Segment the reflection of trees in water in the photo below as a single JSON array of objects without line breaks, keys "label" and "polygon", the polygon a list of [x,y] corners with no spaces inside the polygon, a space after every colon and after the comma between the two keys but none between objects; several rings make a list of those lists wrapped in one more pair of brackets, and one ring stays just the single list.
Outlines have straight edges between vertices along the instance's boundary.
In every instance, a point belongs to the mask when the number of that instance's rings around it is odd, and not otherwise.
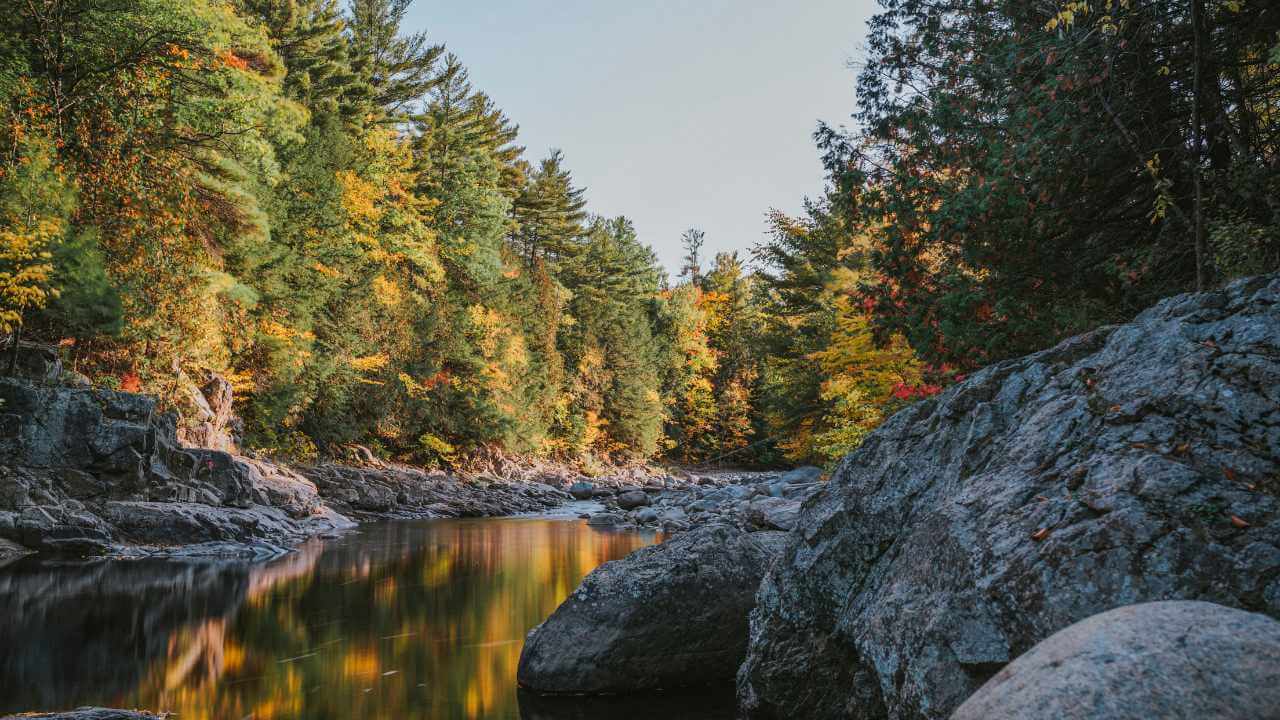
[{"label": "reflection of trees in water", "polygon": [[252,566],[242,562],[145,560],[131,561],[63,562],[30,558],[0,570],[0,649],[0,712],[22,709],[65,707],[94,703],[107,703],[147,686],[172,690],[188,686],[212,684],[239,659],[238,646],[227,640],[227,630],[242,607],[277,584],[309,575],[321,555],[322,545],[310,544],[272,564]]},{"label": "reflection of trees in water", "polygon": [[[50,634],[43,627],[7,646],[22,648],[27,680],[46,686],[46,695],[21,704],[26,708],[102,703],[175,711],[182,718],[304,717],[313,718],[392,717],[516,717],[514,677],[524,633],[553,610],[591,568],[652,541],[637,535],[594,532],[577,523],[535,520],[477,520],[371,526],[338,542],[312,544],[267,566],[223,566],[201,583],[152,581],[131,594],[124,583],[94,621],[118,626],[98,640],[94,656],[129,670],[108,683],[90,683],[74,688],[55,686],[46,659],[32,650]],[[61,654],[74,656],[87,640],[73,632],[53,639]],[[44,612],[61,622],[80,623],[74,603]],[[60,580],[45,580],[44,585],[73,587],[84,567],[79,565]],[[157,577],[190,570],[177,563],[157,564]],[[146,616],[146,642],[136,637],[138,615]],[[5,641],[6,620],[0,620],[0,642]],[[146,651],[119,652],[143,644]]]},{"label": "reflection of trees in water", "polygon": [[67,706],[111,698],[138,685],[147,666],[167,659],[174,650],[175,629],[229,616],[239,607],[248,586],[248,566],[230,564],[187,564],[149,561],[76,563],[39,562],[29,558],[0,570],[0,649],[0,711]]}]

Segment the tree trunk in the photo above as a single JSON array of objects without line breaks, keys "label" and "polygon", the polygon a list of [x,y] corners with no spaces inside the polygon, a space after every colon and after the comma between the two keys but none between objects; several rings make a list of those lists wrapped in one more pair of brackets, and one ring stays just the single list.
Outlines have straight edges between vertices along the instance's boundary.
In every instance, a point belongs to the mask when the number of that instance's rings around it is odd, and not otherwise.
[{"label": "tree trunk", "polygon": [[12,376],[16,376],[17,372],[17,367],[22,331],[22,325],[20,321],[16,326],[14,332],[7,371],[7,375]]},{"label": "tree trunk", "polygon": [[1203,15],[1203,0],[1191,0],[1191,18],[1193,37],[1193,150],[1192,154],[1194,191],[1194,219],[1196,286],[1197,292],[1203,292],[1206,287],[1206,275],[1205,258],[1206,250],[1203,209],[1202,168],[1203,142],[1202,101],[1202,85],[1203,45],[1202,41]]}]

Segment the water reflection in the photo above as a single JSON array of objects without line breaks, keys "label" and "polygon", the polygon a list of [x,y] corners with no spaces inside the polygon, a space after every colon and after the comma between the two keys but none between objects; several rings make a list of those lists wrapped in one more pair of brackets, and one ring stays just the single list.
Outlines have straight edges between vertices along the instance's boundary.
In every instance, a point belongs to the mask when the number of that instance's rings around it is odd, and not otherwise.
[{"label": "water reflection", "polygon": [[[0,711],[58,709],[92,704],[174,711],[183,720],[243,718],[522,718],[513,681],[522,640],[595,566],[655,540],[652,536],[597,532],[578,522],[534,519],[448,521],[375,525],[335,541],[312,543],[277,562],[264,565],[131,561],[63,563],[28,558],[0,570]],[[621,717],[618,702],[546,701],[525,698],[524,718]],[[679,704],[681,712],[661,711],[666,717],[721,718],[726,700],[718,695]],[[673,704],[672,698],[652,698],[641,705]]]}]

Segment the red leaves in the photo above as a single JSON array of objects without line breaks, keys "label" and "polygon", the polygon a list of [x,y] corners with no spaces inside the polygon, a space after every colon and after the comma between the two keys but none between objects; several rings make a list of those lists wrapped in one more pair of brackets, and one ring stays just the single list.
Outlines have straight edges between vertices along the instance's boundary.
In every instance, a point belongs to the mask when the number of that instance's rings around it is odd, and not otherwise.
[{"label": "red leaves", "polygon": [[1251,527],[1251,524],[1245,520],[1237,516],[1232,515],[1230,519],[1233,526],[1239,529],[1245,529]]},{"label": "red leaves", "polygon": [[125,373],[121,379],[120,384],[120,391],[135,393],[140,392],[142,388],[140,378],[135,372],[130,371]]},{"label": "red leaves", "polygon": [[904,400],[909,400],[933,396],[941,392],[941,386],[924,383],[917,385],[909,385],[900,382],[895,385],[892,391],[892,395],[895,399]]},{"label": "red leaves", "polygon": [[1051,532],[1049,528],[1041,528],[1033,533],[1030,537],[1034,541],[1039,542],[1045,540]]}]

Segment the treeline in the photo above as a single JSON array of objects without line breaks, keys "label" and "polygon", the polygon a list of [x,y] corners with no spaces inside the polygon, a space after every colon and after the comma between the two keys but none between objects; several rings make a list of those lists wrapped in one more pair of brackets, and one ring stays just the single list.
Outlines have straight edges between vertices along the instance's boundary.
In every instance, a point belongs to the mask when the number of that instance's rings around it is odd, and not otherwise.
[{"label": "treeline", "polygon": [[882,11],[872,18],[857,81],[857,107],[852,128],[821,127],[816,135],[829,173],[829,192],[799,219],[775,216],[773,238],[758,249],[766,328],[759,411],[773,431],[788,432],[782,446],[793,455],[832,458],[851,447],[888,412],[988,364],[1032,352],[1101,325],[1125,321],[1165,296],[1221,285],[1236,277],[1280,270],[1280,5],[1264,0],[1185,0],[1007,1],[881,0]]},{"label": "treeline", "polygon": [[1160,298],[1280,268],[1280,7],[1266,0],[1116,0],[1037,2],[954,2],[935,0],[882,0],[883,10],[870,24],[869,54],[858,78],[857,132],[819,131],[834,187],[830,206],[843,220],[877,238],[868,261],[877,281],[862,286],[879,338],[901,333],[930,365],[965,370],[1042,348],[1070,335],[1131,317]]},{"label": "treeline", "polygon": [[685,308],[660,296],[664,274],[627,219],[592,217],[559,152],[528,162],[513,124],[444,47],[401,27],[410,0],[161,0],[45,0],[14,3],[0,19],[0,92],[4,109],[0,206],[3,215],[0,299],[5,333],[62,344],[72,366],[98,383],[157,393],[181,406],[182,383],[205,368],[224,373],[236,387],[249,446],[304,457],[360,441],[386,455],[423,462],[450,462],[478,448],[561,456],[646,457],[664,449],[665,350]]},{"label": "treeline", "polygon": [[157,393],[180,405],[184,379],[208,368],[232,379],[251,447],[303,457],[362,442],[386,456],[427,463],[455,462],[478,450],[608,460],[666,455],[689,461],[833,460],[854,446],[888,414],[985,364],[1039,349],[1077,332],[1127,318],[1161,297],[1280,267],[1280,13],[1269,2],[1210,0],[1037,3],[886,0],[870,27],[853,128],[819,128],[830,188],[797,219],[774,213],[771,236],[747,258],[723,253],[705,263],[699,231],[685,234],[688,257],[679,278],[669,279],[626,219],[593,216],[560,153],[530,162],[510,121],[442,45],[402,28],[407,0],[42,0],[16,3],[0,19],[0,320],[6,333],[62,344],[72,366],[98,383]]}]

